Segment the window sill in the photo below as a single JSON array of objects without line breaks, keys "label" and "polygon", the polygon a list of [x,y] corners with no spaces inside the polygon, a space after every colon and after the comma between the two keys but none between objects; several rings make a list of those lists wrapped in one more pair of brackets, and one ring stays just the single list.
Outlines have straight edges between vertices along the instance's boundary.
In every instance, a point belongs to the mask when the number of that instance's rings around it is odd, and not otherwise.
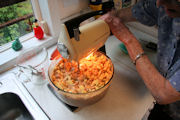
[{"label": "window sill", "polygon": [[[20,37],[19,39],[21,43],[22,43],[28,40],[33,38],[34,37],[34,33],[32,32],[30,33],[29,33]],[[11,41],[11,42],[5,44],[1,46],[0,47],[0,53],[2,53],[8,50],[9,49],[11,49],[12,43],[15,41]]]},{"label": "window sill", "polygon": [[10,48],[6,50],[1,53],[0,54],[0,73],[2,73],[12,68],[13,68],[16,63],[16,59],[20,54],[23,50],[30,48],[34,46],[38,46],[41,47],[43,46],[47,48],[52,46],[53,45],[57,43],[57,39],[58,39],[57,37],[55,38],[51,36],[45,36],[43,40],[38,40],[37,38],[33,37],[26,41],[25,41],[22,43],[23,47],[20,51],[15,51],[11,48]]}]

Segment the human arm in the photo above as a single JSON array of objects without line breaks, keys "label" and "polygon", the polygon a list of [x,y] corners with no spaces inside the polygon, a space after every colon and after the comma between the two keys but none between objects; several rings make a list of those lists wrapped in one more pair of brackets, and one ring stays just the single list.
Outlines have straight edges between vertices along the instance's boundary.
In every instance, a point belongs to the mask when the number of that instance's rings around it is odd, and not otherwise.
[{"label": "human arm", "polygon": [[[166,78],[162,76],[152,63],[150,61],[146,55],[144,55],[138,59],[136,63],[136,68],[139,74],[142,78],[147,87],[150,91],[158,103],[162,104],[166,104],[174,102],[178,100],[180,100],[180,93],[175,90],[171,84]],[[108,24],[113,34],[120,40],[124,43],[128,51],[130,58],[134,61],[136,56],[141,53],[144,52],[139,42],[134,36],[122,22],[117,18],[113,18],[105,19],[105,20]]]},{"label": "human arm", "polygon": [[137,70],[140,75],[144,81],[147,87],[150,91],[155,99],[159,104],[167,104],[180,100],[180,93],[177,91],[176,90],[166,78],[162,76],[150,61],[147,56],[142,56],[138,61],[137,59],[136,68]]},{"label": "human arm", "polygon": [[[118,18],[122,21],[121,22],[125,23],[130,22],[137,22],[137,21],[141,23],[146,25],[151,26],[155,25],[157,21],[158,11],[158,7],[157,9],[155,0],[141,0],[135,5],[130,7],[114,10],[113,10],[107,14],[111,14],[110,15]],[[101,18],[104,17],[103,15]]]},{"label": "human arm", "polygon": [[122,19],[120,20],[124,23],[128,22],[132,22],[137,21],[135,18],[134,16],[133,18],[132,11],[132,5],[131,7],[120,9],[113,11],[112,14],[120,19]]}]

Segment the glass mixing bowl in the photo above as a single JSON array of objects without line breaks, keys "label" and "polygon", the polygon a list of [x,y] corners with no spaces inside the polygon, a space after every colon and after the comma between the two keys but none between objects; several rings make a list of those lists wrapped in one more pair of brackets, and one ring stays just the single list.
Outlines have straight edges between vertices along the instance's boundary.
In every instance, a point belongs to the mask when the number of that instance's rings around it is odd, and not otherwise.
[{"label": "glass mixing bowl", "polygon": [[53,71],[55,68],[55,67],[62,59],[52,61],[50,64],[48,71],[49,80],[50,84],[54,89],[56,94],[61,100],[67,104],[78,107],[80,107],[92,104],[98,101],[102,98],[103,98],[103,97],[107,91],[111,83],[112,78],[114,73],[114,69],[113,65],[111,61],[107,56],[100,52],[97,52],[97,53],[102,55],[106,57],[106,59],[110,61],[110,67],[111,67],[110,69],[112,70],[112,74],[110,78],[106,84],[102,87],[97,89],[97,90],[86,92],[88,93],[75,93],[67,91],[64,90],[59,88],[60,87],[56,86],[52,80]]}]

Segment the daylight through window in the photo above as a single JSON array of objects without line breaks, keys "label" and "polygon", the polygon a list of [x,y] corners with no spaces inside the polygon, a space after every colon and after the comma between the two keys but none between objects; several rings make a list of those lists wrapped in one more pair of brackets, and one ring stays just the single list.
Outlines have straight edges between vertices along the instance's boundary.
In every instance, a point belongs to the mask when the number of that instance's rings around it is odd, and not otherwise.
[{"label": "daylight through window", "polygon": [[[32,27],[32,23],[34,19],[33,11],[32,9],[31,0],[13,0],[13,3],[12,0],[4,0],[10,3],[5,3],[4,6],[0,6],[0,46],[1,46],[9,42],[13,41],[16,37],[20,37],[28,33],[32,32],[33,28]],[[21,1],[23,2],[18,2]]]}]

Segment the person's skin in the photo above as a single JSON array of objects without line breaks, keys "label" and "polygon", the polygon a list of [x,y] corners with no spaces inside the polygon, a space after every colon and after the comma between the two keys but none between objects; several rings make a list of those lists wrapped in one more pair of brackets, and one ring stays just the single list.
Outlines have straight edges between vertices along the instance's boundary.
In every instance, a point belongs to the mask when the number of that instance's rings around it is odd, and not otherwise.
[{"label": "person's skin", "polygon": [[[137,60],[136,64],[136,68],[138,72],[142,78],[147,87],[150,91],[154,97],[156,101],[160,104],[167,104],[180,100],[180,93],[175,90],[167,79],[163,77],[155,67],[150,61],[146,55],[144,55]],[[139,42],[129,30],[122,22],[126,22],[135,21],[135,19],[132,15],[131,10],[131,8],[126,8],[129,10],[122,9],[126,11],[126,13],[121,11],[121,10],[115,12],[113,11],[99,18],[105,20],[108,24],[112,32],[118,39],[124,43],[128,51],[130,58],[134,61],[136,56],[141,53],[144,52]],[[174,17],[179,17],[180,7],[180,6],[175,7],[171,8],[174,4],[170,4],[168,0],[157,0],[157,6],[161,6],[165,7],[168,11],[171,10],[175,10],[172,12],[168,13],[169,16]]]}]

